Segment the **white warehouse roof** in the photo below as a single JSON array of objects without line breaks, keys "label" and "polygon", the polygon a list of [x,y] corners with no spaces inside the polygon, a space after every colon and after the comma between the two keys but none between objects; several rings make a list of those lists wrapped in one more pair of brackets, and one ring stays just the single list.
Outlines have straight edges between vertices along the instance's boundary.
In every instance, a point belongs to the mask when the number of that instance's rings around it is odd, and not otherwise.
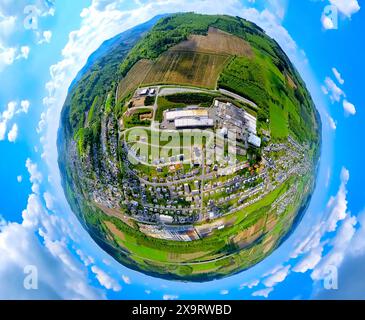
[{"label": "white warehouse roof", "polygon": [[256,147],[260,147],[261,145],[261,139],[257,136],[253,134],[250,134],[248,140],[249,143]]},{"label": "white warehouse roof", "polygon": [[214,126],[214,120],[206,117],[199,117],[201,118],[195,117],[187,117],[185,118],[181,118],[175,119],[174,123],[176,128],[180,128],[197,127],[210,127]]},{"label": "white warehouse roof", "polygon": [[174,120],[179,118],[196,117],[208,117],[208,110],[206,109],[182,109],[184,110],[179,110],[167,111],[165,115],[165,119],[168,121],[174,121]]}]

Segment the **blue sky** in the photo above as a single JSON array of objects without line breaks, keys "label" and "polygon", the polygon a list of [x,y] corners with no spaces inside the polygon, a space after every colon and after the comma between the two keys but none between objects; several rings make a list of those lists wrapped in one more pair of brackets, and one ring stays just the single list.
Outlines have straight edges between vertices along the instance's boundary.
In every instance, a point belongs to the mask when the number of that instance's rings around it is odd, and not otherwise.
[{"label": "blue sky", "polygon": [[[362,166],[365,161],[362,125],[365,119],[362,87],[365,64],[362,57],[365,47],[363,32],[365,25],[364,13],[359,0],[248,1],[229,0],[225,1],[122,1],[114,0],[64,1],[22,0],[12,4],[6,1],[0,3],[0,207],[0,298],[71,299],[274,299],[365,298],[365,282],[360,271],[365,259],[365,203],[362,186],[365,174]],[[158,14],[179,11],[196,11],[204,13],[224,13],[241,16],[257,23],[279,42],[296,66],[305,80],[323,120],[323,148],[316,189],[309,208],[301,223],[289,238],[269,257],[249,270],[222,280],[198,284],[167,281],[146,276],[121,266],[99,248],[82,228],[69,208],[63,194],[57,164],[56,137],[60,112],[70,84],[89,56],[105,40]],[[28,266],[35,266],[38,271],[38,287],[34,290],[24,289],[24,269]],[[24,10],[29,4],[36,8],[37,28],[27,29],[27,15]],[[325,286],[329,278],[328,274],[335,277],[338,289],[329,291]],[[337,13],[337,20],[328,20],[328,8]],[[338,22],[338,28],[333,29],[333,22]]]}]

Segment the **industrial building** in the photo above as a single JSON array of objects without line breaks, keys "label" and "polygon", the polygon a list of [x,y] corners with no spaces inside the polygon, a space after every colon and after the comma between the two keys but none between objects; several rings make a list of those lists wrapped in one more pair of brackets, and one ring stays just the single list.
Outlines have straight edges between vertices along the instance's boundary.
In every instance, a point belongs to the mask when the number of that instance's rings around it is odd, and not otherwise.
[{"label": "industrial building", "polygon": [[200,108],[196,107],[187,107],[186,109],[170,110],[165,112],[165,121],[173,122],[176,129],[191,128],[203,128],[214,127],[214,120],[209,117],[209,114],[207,109]]},{"label": "industrial building", "polygon": [[187,109],[170,110],[166,111],[165,115],[165,119],[168,121],[174,121],[175,119],[184,118],[192,118],[196,117],[200,118],[201,117],[205,118],[208,117],[208,111],[207,109],[197,108],[185,108]]},{"label": "industrial building", "polygon": [[249,143],[254,146],[259,148],[261,145],[261,139],[257,136],[253,134],[249,134],[248,140],[248,144]]},{"label": "industrial building", "polygon": [[246,122],[247,130],[253,134],[256,135],[257,133],[257,119],[253,116],[250,114],[246,112],[244,112],[244,118]]},{"label": "industrial building", "polygon": [[176,129],[189,128],[201,128],[214,127],[214,120],[206,117],[203,117],[199,118],[196,117],[192,118],[183,118],[175,119],[174,123]]}]

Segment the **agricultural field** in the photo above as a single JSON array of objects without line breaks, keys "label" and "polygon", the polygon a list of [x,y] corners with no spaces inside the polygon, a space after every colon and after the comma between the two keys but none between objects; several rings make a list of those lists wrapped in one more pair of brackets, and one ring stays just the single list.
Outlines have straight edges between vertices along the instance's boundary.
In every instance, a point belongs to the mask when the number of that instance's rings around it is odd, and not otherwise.
[{"label": "agricultural field", "polygon": [[144,79],[146,74],[146,70],[150,69],[153,63],[152,61],[144,59],[142,59],[137,62],[131,69],[128,73],[127,76],[122,79],[119,84],[117,96],[118,100],[121,100],[137,88],[141,83]]},{"label": "agricultural field", "polygon": [[142,83],[143,85],[160,84],[174,84],[194,86],[215,89],[218,77],[229,59],[229,55],[211,54],[188,51],[178,51],[170,50],[160,56],[157,62],[152,67]]},{"label": "agricultural field", "polygon": [[135,108],[137,109],[129,110],[127,111],[124,117],[124,126],[125,128],[129,128],[137,126],[149,126],[153,115],[153,110],[150,108]]},{"label": "agricultural field", "polygon": [[177,51],[192,51],[196,52],[207,53],[242,56],[253,57],[253,51],[249,43],[242,39],[238,37],[222,31],[216,28],[210,27],[207,35],[194,35],[190,36],[188,40],[180,43],[171,49]]}]

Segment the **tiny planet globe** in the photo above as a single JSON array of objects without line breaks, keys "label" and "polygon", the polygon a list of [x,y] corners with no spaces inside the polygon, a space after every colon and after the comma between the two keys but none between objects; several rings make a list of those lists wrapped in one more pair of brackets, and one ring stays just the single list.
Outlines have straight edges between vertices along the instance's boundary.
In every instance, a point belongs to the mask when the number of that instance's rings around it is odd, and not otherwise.
[{"label": "tiny planet globe", "polygon": [[168,279],[201,282],[225,277],[250,268],[275,251],[295,228],[308,207],[315,184],[321,140],[321,122],[315,106],[302,78],[280,46],[255,24],[239,17],[180,13],[158,16],[105,42],[91,56],[70,87],[62,112],[58,139],[59,165],[65,194],[74,213],[96,243],[122,265],[152,276]]}]

